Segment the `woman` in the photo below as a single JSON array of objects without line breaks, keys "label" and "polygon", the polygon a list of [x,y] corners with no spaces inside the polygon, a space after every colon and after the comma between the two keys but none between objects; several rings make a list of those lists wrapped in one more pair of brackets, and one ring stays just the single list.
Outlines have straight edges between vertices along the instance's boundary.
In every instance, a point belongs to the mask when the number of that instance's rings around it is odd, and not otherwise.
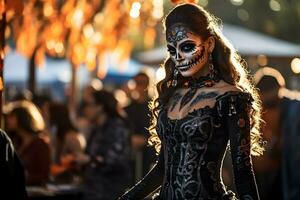
[{"label": "woman", "polygon": [[165,24],[167,45],[170,56],[164,63],[164,68],[167,76],[157,84],[158,95],[153,104],[153,120],[150,129],[152,136],[149,140],[160,150],[158,162],[148,174],[134,187],[119,199],[142,199],[161,186],[157,199],[171,200],[194,199],[235,199],[235,195],[224,186],[220,172],[224,155],[229,140],[236,186],[239,199],[259,199],[255,179],[252,168],[251,155],[262,155],[263,148],[259,131],[260,125],[260,105],[256,91],[248,79],[244,64],[231,45],[223,36],[214,17],[202,8],[192,4],[181,4],[173,9],[165,19]]},{"label": "woman", "polygon": [[51,173],[53,174],[57,182],[73,182],[78,180],[74,179],[79,177],[79,166],[75,164],[78,159],[83,155],[86,143],[84,136],[76,129],[71,121],[69,109],[66,105],[59,103],[51,103],[49,111],[50,115],[49,116],[50,125],[52,129],[52,133],[54,136],[52,139],[54,150],[53,149],[54,157],[54,163],[51,167]]},{"label": "woman", "polygon": [[40,134],[45,130],[45,124],[40,112],[34,104],[28,101],[17,101],[10,103],[7,107],[8,111],[7,120],[7,127],[6,127],[8,131],[13,131],[19,136],[20,140],[20,144],[16,150],[22,161],[24,165],[26,174],[26,185],[45,185],[48,180],[49,175],[50,163],[50,149],[48,143],[46,139],[41,137]]},{"label": "woman", "polygon": [[90,123],[94,125],[90,134],[87,144],[86,152],[87,156],[86,160],[87,162],[84,179],[84,200],[107,200],[116,199],[124,190],[128,185],[130,171],[129,166],[129,131],[126,124],[127,124],[121,114],[118,107],[118,103],[112,93],[103,90],[93,92],[93,97],[89,103],[88,101],[89,107],[89,115],[88,115]]}]

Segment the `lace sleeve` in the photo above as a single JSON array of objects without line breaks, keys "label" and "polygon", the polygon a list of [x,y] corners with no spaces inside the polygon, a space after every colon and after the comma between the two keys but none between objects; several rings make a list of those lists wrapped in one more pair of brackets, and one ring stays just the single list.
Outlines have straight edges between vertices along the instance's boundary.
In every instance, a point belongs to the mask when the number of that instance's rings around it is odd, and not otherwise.
[{"label": "lace sleeve", "polygon": [[251,95],[241,92],[237,92],[233,94],[228,94],[226,98],[224,98],[223,104],[225,109],[223,113],[226,120],[226,125],[229,135],[231,155],[232,157],[234,177],[234,181],[237,189],[238,195],[241,200],[259,200],[259,195],[257,189],[254,173],[252,167],[251,155],[250,148],[251,150],[250,135],[250,114],[249,110],[252,99]]},{"label": "lace sleeve", "polygon": [[133,187],[122,196],[118,199],[121,200],[138,200],[143,199],[146,197],[154,191],[161,185],[163,180],[164,164],[164,154],[163,149],[162,147],[157,161],[153,168],[149,171],[147,175]]}]

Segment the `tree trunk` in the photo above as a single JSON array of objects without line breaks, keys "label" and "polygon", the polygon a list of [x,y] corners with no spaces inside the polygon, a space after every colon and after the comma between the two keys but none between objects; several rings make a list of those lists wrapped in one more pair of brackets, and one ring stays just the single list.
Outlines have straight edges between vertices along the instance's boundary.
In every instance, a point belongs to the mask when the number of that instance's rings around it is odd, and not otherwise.
[{"label": "tree trunk", "polygon": [[2,121],[2,108],[3,100],[4,82],[3,72],[4,70],[4,60],[5,54],[4,50],[5,46],[5,37],[6,19],[6,14],[7,13],[3,12],[0,19],[0,127],[3,128]]},{"label": "tree trunk", "polygon": [[34,97],[36,93],[36,73],[35,58],[37,50],[37,49],[36,47],[29,61],[29,67],[28,84],[28,88],[30,92],[31,92]]},{"label": "tree trunk", "polygon": [[70,86],[69,107],[71,112],[74,112],[76,108],[77,98],[77,66],[74,65],[76,64],[71,63],[71,79]]}]

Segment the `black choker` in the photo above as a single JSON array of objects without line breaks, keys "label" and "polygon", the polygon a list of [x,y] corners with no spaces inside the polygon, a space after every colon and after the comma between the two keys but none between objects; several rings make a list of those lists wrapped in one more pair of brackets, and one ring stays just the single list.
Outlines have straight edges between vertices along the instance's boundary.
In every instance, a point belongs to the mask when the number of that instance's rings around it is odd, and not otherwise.
[{"label": "black choker", "polygon": [[201,76],[198,78],[190,78],[183,84],[185,88],[195,88],[208,87],[212,87],[216,83],[220,81],[220,78],[217,73],[211,74],[211,73],[205,76]]},{"label": "black choker", "polygon": [[190,78],[184,83],[184,87],[189,88],[190,88],[182,98],[180,104],[180,110],[189,102],[190,102],[196,93],[198,88],[207,87],[211,87],[215,85],[216,83],[220,81],[220,78],[217,73],[211,73],[206,76],[202,76],[198,78]]}]

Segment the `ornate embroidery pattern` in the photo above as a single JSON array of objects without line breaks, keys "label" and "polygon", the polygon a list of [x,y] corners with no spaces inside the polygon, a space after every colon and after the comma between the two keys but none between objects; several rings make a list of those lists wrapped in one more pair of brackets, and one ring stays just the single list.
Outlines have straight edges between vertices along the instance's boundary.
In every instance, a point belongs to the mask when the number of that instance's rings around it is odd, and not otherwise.
[{"label": "ornate embroidery pattern", "polygon": [[[158,128],[162,134],[165,147],[165,166],[166,164],[164,183],[160,193],[161,199],[176,200],[184,199],[189,200],[204,200],[236,199],[233,193],[227,192],[220,178],[220,165],[223,152],[227,148],[228,140],[228,134],[234,134],[231,142],[235,142],[232,151],[234,157],[233,164],[240,174],[245,170],[250,170],[251,174],[250,139],[249,134],[247,134],[249,120],[244,116],[246,95],[241,97],[237,95],[228,94],[225,100],[217,100],[215,107],[198,109],[182,119],[172,120],[167,117],[167,110],[165,110],[164,117],[159,118],[165,122],[158,124]],[[233,129],[228,133],[225,126],[224,120],[230,113],[232,118],[232,125]],[[257,194],[250,189],[247,195],[242,196],[242,199],[252,200]],[[247,187],[248,189],[250,184],[256,184],[250,181]],[[245,122],[238,120],[242,117]]]}]

